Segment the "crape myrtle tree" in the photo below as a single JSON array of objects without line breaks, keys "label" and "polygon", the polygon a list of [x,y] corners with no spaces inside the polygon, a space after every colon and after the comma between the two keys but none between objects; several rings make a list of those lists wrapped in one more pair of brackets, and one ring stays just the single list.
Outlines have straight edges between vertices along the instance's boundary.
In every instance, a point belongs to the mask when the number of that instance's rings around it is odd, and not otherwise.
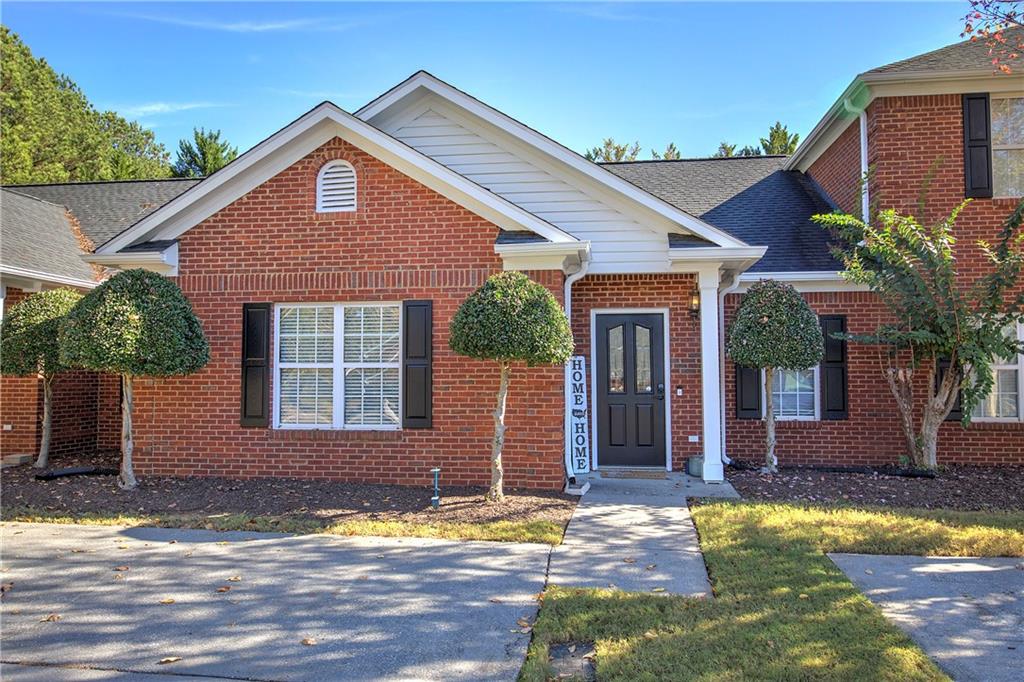
[{"label": "crape myrtle tree", "polygon": [[765,471],[777,471],[775,454],[776,438],[773,387],[775,370],[804,370],[819,364],[824,351],[824,340],[817,317],[800,294],[790,285],[773,280],[761,280],[750,287],[744,296],[728,332],[726,350],[730,358],[740,366],[764,370],[766,442]]},{"label": "crape myrtle tree", "polygon": [[58,332],[61,322],[82,297],[78,292],[62,288],[32,294],[11,308],[6,314],[0,327],[0,373],[10,376],[36,376],[40,378],[43,389],[43,413],[39,451],[34,466],[38,468],[47,468],[52,431],[53,385],[57,376],[68,369],[67,365],[61,362],[58,340]]},{"label": "crape myrtle tree", "polygon": [[493,275],[461,304],[451,322],[449,345],[454,352],[471,358],[497,361],[500,371],[500,382],[493,416],[495,429],[491,452],[492,479],[487,501],[498,502],[503,500],[503,469],[501,457],[504,442],[506,401],[510,383],[512,362],[522,361],[531,366],[543,364],[563,364],[569,360],[574,346],[569,324],[564,312],[552,294],[545,288],[519,272],[508,271]]},{"label": "crape myrtle tree", "polygon": [[[848,340],[877,346],[883,374],[895,399],[912,462],[919,467],[935,469],[939,428],[960,398],[964,425],[968,425],[975,407],[993,389],[993,358],[1017,357],[1024,347],[1009,330],[1022,319],[1024,295],[1017,286],[1024,261],[1021,227],[1024,216],[1024,200],[1006,220],[994,244],[980,241],[977,245],[987,264],[985,272],[972,281],[959,276],[954,250],[956,221],[968,200],[933,225],[924,227],[916,218],[890,210],[881,210],[872,226],[850,215],[835,214],[815,216],[815,220],[830,229],[836,238],[835,254],[845,264],[844,278],[868,286],[886,306],[892,318],[868,335],[846,334]],[[922,389],[926,398],[921,405],[914,394]]]},{"label": "crape myrtle tree", "polygon": [[156,377],[191,374],[204,367],[209,360],[209,347],[201,325],[185,296],[174,282],[158,274],[140,269],[121,271],[86,295],[66,317],[60,328],[61,360],[67,364],[120,375],[122,383],[122,461],[118,484],[123,490],[137,487],[132,464],[133,444],[132,429],[133,377]]}]

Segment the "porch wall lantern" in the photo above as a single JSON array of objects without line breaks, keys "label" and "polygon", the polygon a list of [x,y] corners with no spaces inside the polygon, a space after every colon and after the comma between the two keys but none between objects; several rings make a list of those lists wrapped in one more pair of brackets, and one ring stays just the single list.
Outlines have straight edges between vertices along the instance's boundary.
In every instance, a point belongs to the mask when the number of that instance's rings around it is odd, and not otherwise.
[{"label": "porch wall lantern", "polygon": [[690,295],[689,306],[690,315],[692,319],[698,319],[700,315],[701,300],[699,287],[695,284],[693,289]]}]

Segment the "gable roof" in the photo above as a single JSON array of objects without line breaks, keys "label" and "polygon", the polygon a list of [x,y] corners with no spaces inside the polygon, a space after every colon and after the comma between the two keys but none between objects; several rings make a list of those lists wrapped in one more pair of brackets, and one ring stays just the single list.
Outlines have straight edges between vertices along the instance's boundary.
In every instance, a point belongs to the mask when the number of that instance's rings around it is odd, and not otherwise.
[{"label": "gable roof", "polygon": [[173,179],[62,183],[7,186],[15,191],[65,207],[70,210],[78,222],[83,234],[92,242],[94,247],[104,243],[169,201],[198,183],[200,179],[186,178]]},{"label": "gable roof", "polygon": [[363,149],[409,176],[504,229],[532,231],[555,243],[577,242],[573,236],[515,205],[332,104],[323,102],[202,181],[143,218],[95,250],[98,255],[108,255],[140,242],[174,239],[195,225],[335,137],[339,137]]},{"label": "gable roof", "polygon": [[500,129],[531,148],[538,150],[565,167],[597,183],[605,189],[660,218],[672,222],[718,246],[729,247],[747,247],[742,241],[653,194],[620,177],[528,126],[425,71],[421,70],[356,111],[355,117],[378,124],[388,118],[389,111],[404,100],[412,99],[423,93],[430,93]]},{"label": "gable roof", "polygon": [[[787,156],[762,156],[612,163],[604,164],[605,168],[712,224],[751,245],[768,247],[766,254],[750,268],[751,272],[837,271],[841,268],[831,255],[826,230],[810,220],[813,215],[833,211],[833,206],[802,173],[783,170]],[[685,247],[677,241],[673,248]]]},{"label": "gable roof", "polygon": [[0,272],[28,276],[28,272],[39,276],[35,279],[55,281],[76,286],[92,284],[95,277],[93,269],[79,257],[83,252],[76,237],[72,220],[65,208],[4,187],[0,192]]},{"label": "gable roof", "polygon": [[[993,66],[989,48],[984,39],[968,40],[943,47],[932,51],[868,70],[861,75],[868,76],[888,74],[897,74],[906,75],[924,73],[949,72],[993,72]],[[1024,28],[1011,28],[1003,32],[1010,44],[1020,44],[1024,39]]]}]

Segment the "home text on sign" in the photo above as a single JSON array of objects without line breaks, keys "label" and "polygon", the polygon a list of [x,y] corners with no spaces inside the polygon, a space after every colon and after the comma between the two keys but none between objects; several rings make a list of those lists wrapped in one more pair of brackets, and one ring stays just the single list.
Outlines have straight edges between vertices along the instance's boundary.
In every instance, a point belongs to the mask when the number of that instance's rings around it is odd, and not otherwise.
[{"label": "home text on sign", "polygon": [[570,361],[570,425],[571,459],[573,472],[577,474],[588,473],[590,469],[588,415],[588,409],[586,383],[585,356],[573,356]]}]

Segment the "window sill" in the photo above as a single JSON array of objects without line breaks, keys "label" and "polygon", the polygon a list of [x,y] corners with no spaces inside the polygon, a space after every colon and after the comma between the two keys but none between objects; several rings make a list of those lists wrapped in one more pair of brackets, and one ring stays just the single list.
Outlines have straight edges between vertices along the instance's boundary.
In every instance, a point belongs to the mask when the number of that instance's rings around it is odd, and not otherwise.
[{"label": "window sill", "polygon": [[821,428],[821,420],[808,420],[785,419],[782,420],[776,419],[776,428],[783,430],[816,430]]},{"label": "window sill", "polygon": [[[961,428],[967,431],[1024,431],[1024,422],[1015,420],[1013,421],[972,421],[969,426]],[[959,422],[949,422],[950,424],[959,425]]]},{"label": "window sill", "polygon": [[380,430],[330,429],[270,429],[270,440],[290,442],[299,441],[330,441],[353,442],[392,442],[404,440],[403,430],[398,429]]}]

